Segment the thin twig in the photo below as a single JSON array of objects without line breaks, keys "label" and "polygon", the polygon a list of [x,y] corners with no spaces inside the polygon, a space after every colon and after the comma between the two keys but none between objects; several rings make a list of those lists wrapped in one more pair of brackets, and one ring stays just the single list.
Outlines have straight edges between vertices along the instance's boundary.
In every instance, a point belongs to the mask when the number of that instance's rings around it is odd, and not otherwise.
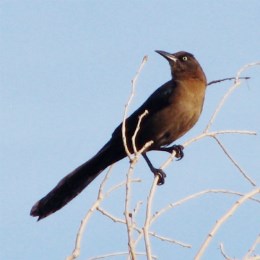
[{"label": "thin twig", "polygon": [[223,224],[226,220],[232,216],[237,209],[239,207],[250,198],[259,193],[260,193],[260,189],[258,188],[259,189],[255,189],[246,194],[241,198],[235,202],[231,208],[218,220],[217,220],[215,224],[209,233],[207,237],[201,246],[194,259],[197,260],[201,259],[201,258],[212,239],[215,235],[218,230]]},{"label": "thin twig", "polygon": [[[237,78],[235,77],[229,77],[231,78],[226,78],[218,80],[214,80],[208,83],[207,82],[207,86],[218,83],[229,80],[234,80]],[[239,79],[243,79],[247,80],[251,78],[249,77],[239,77]]]},{"label": "thin twig", "polygon": [[[154,236],[154,237],[166,242],[173,243],[182,246],[182,247],[191,248],[191,245],[186,243],[169,238],[159,235],[152,231],[149,231],[149,235]],[[116,217],[110,213],[99,206],[98,208],[97,206],[97,211],[98,211],[105,216],[112,220],[113,222],[121,224],[126,225],[126,221],[117,217]],[[142,229],[137,227],[135,222],[132,228],[136,231],[142,236],[143,235],[143,231]],[[140,238],[139,238],[135,240],[135,243],[140,240]],[[140,205],[139,202],[138,204]]]},{"label": "thin twig", "polygon": [[[217,131],[209,132],[204,132],[201,134],[190,139],[181,145],[184,147],[186,147],[192,143],[200,140],[206,137],[214,137],[218,135],[227,134],[241,134],[252,135],[256,135],[257,133],[253,131],[241,130],[221,130]],[[160,169],[164,169],[165,168],[174,160],[176,153],[174,150],[173,152],[165,162],[161,165]]]},{"label": "thin twig", "polygon": [[[186,243],[169,238],[159,235],[152,231],[150,231],[149,234],[150,235],[163,241],[176,244],[182,246],[182,247],[191,248],[191,245]],[[112,220],[113,222],[122,224],[126,225],[126,221],[122,219],[116,217],[111,214],[105,210],[100,207],[97,207],[97,211],[98,211],[104,215],[105,216]],[[138,228],[135,224],[132,228],[140,234],[143,234],[142,229]]]},{"label": "thin twig", "polygon": [[232,260],[232,258],[227,255],[224,251],[224,247],[223,243],[220,243],[220,251],[223,256],[226,260]]},{"label": "thin twig", "polygon": [[208,132],[221,108],[222,108],[226,100],[232,93],[241,83],[240,78],[241,73],[243,72],[250,67],[258,65],[260,65],[260,62],[256,62],[245,65],[241,68],[238,72],[235,79],[235,82],[229,89],[225,94],[219,103],[217,107],[205,129],[204,132]]},{"label": "thin twig", "polygon": [[129,254],[131,258],[131,260],[135,260],[136,259],[135,250],[135,244],[132,237],[133,225],[131,218],[130,206],[131,192],[131,177],[132,179],[134,165],[137,161],[138,160],[135,160],[131,161],[129,169],[127,173],[126,179],[125,192],[125,208],[124,212],[126,224],[128,238],[128,242]]},{"label": "thin twig", "polygon": [[228,152],[224,146],[216,136],[212,137],[214,138],[221,148],[226,155],[239,171],[243,176],[252,186],[256,187],[256,185],[255,181],[251,180],[253,179],[249,177],[246,173],[238,164],[231,156]]},{"label": "thin twig", "polygon": [[[123,181],[123,182],[116,185],[111,188],[105,193],[103,193],[103,190],[106,183],[112,172],[112,169],[113,165],[111,165],[108,170],[102,182],[101,182],[97,198],[95,202],[94,202],[81,222],[77,235],[74,249],[71,255],[66,258],[66,260],[72,260],[77,258],[80,254],[82,236],[86,228],[86,226],[90,218],[94,212],[99,206],[104,199],[109,196],[112,192],[121,187],[125,185],[126,181]],[[140,182],[140,179],[132,179],[131,182]]]},{"label": "thin twig", "polygon": [[135,76],[132,80],[132,88],[130,96],[125,106],[124,114],[123,117],[122,128],[122,132],[123,142],[126,153],[131,160],[131,154],[127,146],[126,131],[126,122],[128,111],[128,109],[130,105],[135,94],[136,83],[139,76],[144,66],[148,59],[148,56],[144,56],[141,64]]},{"label": "thin twig", "polygon": [[143,203],[143,201],[138,201],[136,204],[135,208],[133,210],[133,214],[136,215],[138,214],[141,207]]},{"label": "thin twig", "polygon": [[136,129],[132,138],[132,144],[134,151],[134,156],[135,157],[131,158],[130,165],[127,175],[126,180],[126,187],[125,208],[125,217],[127,229],[128,239],[128,244],[131,260],[135,260],[136,259],[135,252],[135,245],[134,241],[132,237],[133,225],[134,227],[133,214],[129,211],[130,207],[131,189],[131,181],[133,173],[134,168],[140,156],[144,150],[150,146],[153,142],[154,141],[151,141],[147,143],[142,147],[140,151],[137,151],[135,142],[136,140],[135,139],[140,129],[140,125],[142,120],[148,113],[146,109],[143,114],[139,116],[138,121],[138,123]]},{"label": "thin twig", "polygon": [[[123,181],[119,183],[112,187],[105,193],[104,197],[106,197],[115,190],[121,187],[126,185],[126,181]],[[134,183],[140,183],[142,180],[139,178],[135,178],[137,179],[131,179],[131,182]]]},{"label": "thin twig", "polygon": [[111,171],[113,166],[114,165],[110,166],[105,177],[100,185],[100,186],[97,198],[95,202],[94,202],[81,222],[77,235],[74,249],[71,255],[66,258],[66,260],[72,260],[77,258],[80,254],[81,245],[82,237],[89,219],[92,215],[93,213],[100,204],[101,202],[104,198],[103,193],[103,189],[111,173]]},{"label": "thin twig", "polygon": [[[256,247],[259,243],[260,245],[260,234],[259,234],[250,248],[247,253],[244,257],[243,259],[246,260],[248,259],[249,260],[251,256],[255,250]],[[260,260],[260,257],[259,258]]]},{"label": "thin twig", "polygon": [[126,221],[122,219],[118,218],[114,216],[110,213],[99,206],[98,206],[96,210],[103,214],[105,216],[109,218],[114,222],[117,223],[126,224]]},{"label": "thin twig", "polygon": [[[143,203],[142,201],[139,201],[135,204],[137,205],[133,208],[132,215],[132,223],[134,228],[138,226],[137,225],[136,219],[137,215],[139,212]],[[137,245],[136,239],[135,241],[135,245]],[[139,228],[140,232],[138,231],[140,235],[141,230]]]},{"label": "thin twig", "polygon": [[[136,150],[135,143],[135,135],[132,140],[132,144],[134,151],[134,155],[133,159],[129,150],[127,142],[127,137],[126,121],[127,117],[128,109],[131,103],[135,93],[136,83],[141,71],[143,68],[149,57],[145,56],[144,57],[140,66],[135,76],[132,80],[132,89],[127,103],[125,107],[122,125],[122,138],[124,146],[125,151],[130,160],[130,166],[127,175],[125,188],[126,186],[125,199],[125,213],[124,211],[127,230],[128,238],[128,242],[129,254],[131,258],[131,260],[135,260],[136,256],[135,255],[135,244],[132,238],[133,223],[132,222],[131,218],[131,214],[129,210],[130,206],[131,190],[131,180],[133,172],[134,165],[135,165],[138,159],[139,155]],[[139,117],[138,125],[140,126],[141,120],[142,120],[142,116]],[[135,130],[135,134],[137,133],[139,129]],[[144,117],[147,112],[145,110],[145,112]]]},{"label": "thin twig", "polygon": [[138,150],[137,152],[136,143],[136,138],[138,131],[139,133],[141,122],[146,115],[148,115],[148,110],[145,110],[138,118],[138,122],[134,133],[132,137],[132,143],[133,149],[135,154],[137,154]]},{"label": "thin twig", "polygon": [[163,241],[179,245],[183,247],[189,248],[193,247],[189,244],[186,244],[180,241],[179,241],[169,238],[159,235],[154,232],[149,232],[149,235],[153,236],[161,240],[162,241]]},{"label": "thin twig", "polygon": [[220,131],[204,132],[202,134],[198,135],[197,136],[190,139],[183,144],[181,144],[185,147],[196,141],[197,141],[205,137],[214,137],[218,135],[227,134],[237,134],[252,135],[256,135],[258,134],[254,131],[242,130],[218,130]]},{"label": "thin twig", "polygon": [[145,221],[143,229],[145,243],[145,247],[147,255],[147,259],[149,260],[152,259],[151,245],[149,237],[149,231],[151,220],[151,210],[153,199],[156,189],[159,177],[158,178],[158,174],[154,179],[154,180],[151,187],[147,200],[146,214]]},{"label": "thin twig", "polygon": [[[96,260],[106,258],[113,257],[114,260],[114,257],[119,256],[128,255],[128,252],[116,252],[114,253],[106,254],[90,258],[87,260]],[[147,254],[144,252],[136,252],[136,255],[144,256]],[[152,256],[152,259],[157,259],[157,257],[156,256]]]},{"label": "thin twig", "polygon": [[[204,190],[187,196],[175,202],[170,203],[166,206],[156,212],[153,216],[151,220],[151,224],[152,223],[158,219],[162,214],[164,214],[171,209],[172,209],[185,203],[191,200],[199,197],[206,194],[211,193],[220,193],[240,196],[241,197],[246,195],[239,192],[227,190],[217,189],[207,189],[209,190]],[[260,200],[253,198],[249,198],[252,200],[258,203],[260,203]]]}]

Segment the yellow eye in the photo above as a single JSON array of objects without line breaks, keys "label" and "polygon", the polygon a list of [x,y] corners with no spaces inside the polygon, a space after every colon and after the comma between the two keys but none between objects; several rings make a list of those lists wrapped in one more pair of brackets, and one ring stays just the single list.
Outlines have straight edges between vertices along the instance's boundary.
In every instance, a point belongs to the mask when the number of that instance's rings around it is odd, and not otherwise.
[{"label": "yellow eye", "polygon": [[187,56],[183,56],[182,59],[183,61],[187,61],[188,60]]}]

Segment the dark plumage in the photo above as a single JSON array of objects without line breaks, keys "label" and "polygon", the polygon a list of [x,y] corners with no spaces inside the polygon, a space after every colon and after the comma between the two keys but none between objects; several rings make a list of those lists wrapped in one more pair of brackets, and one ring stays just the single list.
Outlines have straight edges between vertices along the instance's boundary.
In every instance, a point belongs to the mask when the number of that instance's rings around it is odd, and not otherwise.
[{"label": "dark plumage", "polygon": [[[206,87],[206,77],[201,67],[192,54],[182,51],[172,54],[162,51],[155,51],[168,60],[171,69],[172,79],[159,88],[145,101],[143,105],[134,112],[126,121],[126,131],[127,143],[129,151],[133,154],[133,149],[131,140],[137,125],[139,116],[147,109],[148,113],[142,120],[140,129],[136,138],[136,145],[137,149],[142,148],[147,142],[152,140],[153,144],[143,153],[143,155],[153,173],[159,175],[159,184],[163,184],[165,175],[162,171],[153,167],[146,154],[147,151],[154,150],[158,150],[171,152],[175,149],[180,159],[183,155],[181,146],[165,147],[179,138],[192,128],[199,118],[203,105]],[[108,166],[126,157],[125,151],[122,139],[121,123],[113,133],[111,138],[95,156],[66,176],[44,197],[33,206],[30,214],[33,216],[38,216],[38,220],[43,218],[53,213],[61,208],[76,196]]]}]

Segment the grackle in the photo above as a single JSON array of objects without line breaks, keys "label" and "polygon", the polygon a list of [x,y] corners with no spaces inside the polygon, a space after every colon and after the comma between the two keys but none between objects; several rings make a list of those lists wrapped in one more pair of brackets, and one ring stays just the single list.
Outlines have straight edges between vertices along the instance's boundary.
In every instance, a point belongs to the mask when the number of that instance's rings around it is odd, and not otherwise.
[{"label": "grackle", "polygon": [[[179,145],[167,146],[182,136],[193,127],[198,120],[202,110],[207,82],[206,77],[200,65],[193,55],[187,52],[182,51],[172,54],[162,51],[155,51],[166,59],[169,63],[171,70],[172,79],[160,87],[130,116],[126,119],[126,142],[130,153],[134,153],[132,141],[132,137],[136,129],[140,117],[146,109],[148,113],[141,121],[140,128],[135,139],[135,143],[137,150],[142,149],[147,142],[154,141],[142,154],[151,170],[155,175],[159,175],[158,181],[158,185],[163,184],[166,176],[164,172],[160,169],[156,169],[147,157],[146,152],[153,150],[171,152],[176,151],[176,157],[180,159],[183,157],[183,147]],[[33,206],[30,212],[31,216],[38,216],[38,220],[42,219],[55,212],[64,206],[76,196],[100,174],[105,168],[127,156],[125,150],[122,138],[122,123],[114,131],[110,140],[102,147],[100,151],[89,160],[64,177],[50,192]]]}]

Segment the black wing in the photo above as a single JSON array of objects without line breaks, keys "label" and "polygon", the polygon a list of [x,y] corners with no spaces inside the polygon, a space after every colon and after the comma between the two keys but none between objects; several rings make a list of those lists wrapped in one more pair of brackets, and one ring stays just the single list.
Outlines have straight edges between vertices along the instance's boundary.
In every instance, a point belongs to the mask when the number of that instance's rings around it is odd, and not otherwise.
[{"label": "black wing", "polygon": [[[126,123],[126,127],[128,134],[132,135],[134,132],[136,128],[139,118],[139,116],[143,114],[145,110],[147,110],[149,114],[145,117],[144,117],[142,122],[144,123],[148,117],[152,116],[152,115],[161,110],[165,107],[169,105],[170,99],[176,87],[176,84],[174,80],[172,80],[167,82],[150,95],[148,99],[144,102],[142,106],[137,109],[134,113],[127,118]],[[121,134],[122,122],[115,130],[112,135],[112,139],[113,138],[121,136]]]}]

